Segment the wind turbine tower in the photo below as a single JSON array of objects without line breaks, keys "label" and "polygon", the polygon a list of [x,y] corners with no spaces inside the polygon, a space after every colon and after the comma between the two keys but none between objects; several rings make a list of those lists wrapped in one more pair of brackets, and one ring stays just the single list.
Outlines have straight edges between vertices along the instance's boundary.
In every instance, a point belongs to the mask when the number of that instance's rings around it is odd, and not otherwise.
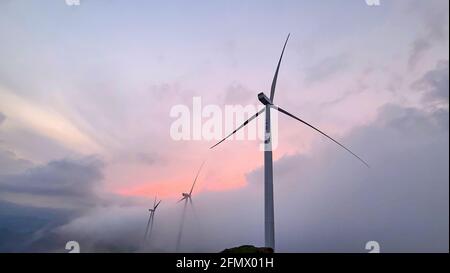
[{"label": "wind turbine tower", "polygon": [[[162,200],[159,200],[157,203],[157,198],[155,197],[153,205],[153,207],[149,209],[150,214],[145,233],[144,237],[144,241],[146,241],[150,239],[153,228],[154,218],[155,212]],[[150,227],[150,231],[149,229]]]},{"label": "wind turbine tower", "polygon": [[176,251],[178,251],[180,246],[183,228],[184,223],[185,219],[186,211],[188,203],[188,201],[190,205],[192,210],[194,210],[194,208],[192,198],[192,193],[197,180],[202,168],[203,168],[205,162],[203,162],[198,170],[190,190],[189,193],[182,193],[182,197],[177,203],[184,201],[184,205],[182,215],[179,232],[178,234],[176,246]]},{"label": "wind turbine tower", "polygon": [[268,97],[262,92],[257,95],[258,99],[264,106],[263,108],[247,120],[228,135],[210,148],[212,149],[218,145],[263,113],[265,113],[265,129],[264,152],[264,191],[265,239],[265,246],[275,249],[274,211],[273,190],[273,169],[272,146],[272,138],[270,114],[270,110],[273,109],[278,111],[296,120],[313,129],[329,139],[354,156],[369,168],[369,165],[362,159],[343,145],[312,125],[288,112],[278,106],[274,105],[274,97],[279,70],[282,59],[290,34],[286,38],[275,72],[270,89],[270,97]]}]

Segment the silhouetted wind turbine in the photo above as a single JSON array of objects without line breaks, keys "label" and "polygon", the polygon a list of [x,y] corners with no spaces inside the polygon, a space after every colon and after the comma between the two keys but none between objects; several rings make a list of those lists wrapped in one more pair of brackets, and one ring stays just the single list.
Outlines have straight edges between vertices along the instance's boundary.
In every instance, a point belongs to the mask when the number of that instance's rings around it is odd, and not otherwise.
[{"label": "silhouetted wind turbine", "polygon": [[281,108],[273,104],[275,92],[279,69],[286,45],[288,41],[290,34],[289,34],[284,44],[276,69],[271,86],[270,94],[270,98],[268,97],[262,92],[258,94],[258,99],[265,107],[251,117],[226,137],[211,147],[211,149],[223,142],[226,139],[235,133],[264,112],[266,118],[265,123],[264,168],[264,179],[265,207],[264,205],[265,213],[265,246],[275,249],[274,226],[274,216],[273,193],[273,171],[272,148],[271,130],[270,113],[270,109],[274,109],[284,114],[297,120],[313,129],[334,142],[357,158],[368,167],[370,166],[358,156],[343,145],[312,125]]},{"label": "silhouetted wind turbine", "polygon": [[[150,213],[149,218],[146,229],[144,237],[144,241],[148,240],[147,239],[147,238],[150,239],[153,227],[154,219],[154,215],[157,208],[161,202],[163,200],[157,201],[156,197],[155,197],[153,205],[153,206],[154,207],[149,209]],[[149,232],[149,228],[150,226],[150,230]],[[148,234],[148,238],[147,236]]]},{"label": "silhouetted wind turbine", "polygon": [[186,210],[188,201],[190,204],[192,209],[194,210],[192,199],[192,193],[198,177],[203,166],[205,162],[203,162],[198,170],[193,183],[189,192],[190,193],[182,193],[182,198],[176,203],[178,203],[184,200],[184,204],[180,226],[180,227],[177,239],[176,251],[178,251],[180,245],[182,233],[185,217]]}]

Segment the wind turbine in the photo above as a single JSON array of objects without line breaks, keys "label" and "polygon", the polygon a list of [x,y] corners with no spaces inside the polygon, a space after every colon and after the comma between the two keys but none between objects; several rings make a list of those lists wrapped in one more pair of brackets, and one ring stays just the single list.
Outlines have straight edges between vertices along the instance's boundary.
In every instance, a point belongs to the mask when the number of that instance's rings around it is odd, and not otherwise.
[{"label": "wind turbine", "polygon": [[[149,211],[150,213],[149,218],[146,229],[144,237],[144,241],[148,240],[147,239],[147,238],[150,239],[153,227],[154,219],[154,215],[157,208],[161,202],[163,200],[159,200],[157,203],[157,199],[155,195],[154,203],[153,204],[153,208],[150,208]],[[150,226],[150,231],[149,229]],[[148,238],[147,236],[148,234]]]},{"label": "wind turbine", "polygon": [[209,149],[211,149],[223,142],[226,139],[235,133],[264,112],[265,112],[265,125],[264,158],[264,198],[265,204],[264,208],[265,212],[265,246],[275,249],[274,226],[274,215],[273,192],[273,171],[272,148],[271,129],[270,114],[270,110],[274,109],[308,126],[334,142],[357,158],[368,167],[370,166],[362,159],[343,145],[312,125],[281,108],[275,105],[274,104],[274,98],[275,92],[279,69],[286,45],[290,36],[290,33],[286,39],[275,72],[272,82],[270,92],[270,97],[268,97],[262,92],[257,95],[258,99],[264,106],[261,110],[252,116],[228,135]]},{"label": "wind turbine", "polygon": [[176,251],[178,251],[180,245],[182,233],[185,217],[186,210],[188,202],[190,203],[192,209],[194,210],[192,199],[192,193],[198,177],[203,166],[205,162],[203,162],[198,170],[190,190],[189,193],[182,193],[182,198],[176,203],[182,202],[184,199],[184,205],[183,209],[181,222],[179,231],[177,239]]}]

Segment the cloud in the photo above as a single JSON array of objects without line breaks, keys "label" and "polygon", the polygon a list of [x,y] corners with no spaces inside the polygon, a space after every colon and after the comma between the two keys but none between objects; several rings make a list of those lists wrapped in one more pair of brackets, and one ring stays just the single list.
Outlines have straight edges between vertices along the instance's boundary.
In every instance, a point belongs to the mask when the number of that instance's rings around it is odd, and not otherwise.
[{"label": "cloud", "polygon": [[38,104],[27,99],[19,96],[10,91],[0,87],[0,106],[6,114],[11,122],[15,124],[16,128],[26,128],[48,138],[56,141],[71,149],[82,152],[89,153],[97,152],[101,149],[98,144],[76,126],[68,119],[59,113],[48,107],[38,105]]},{"label": "cloud", "polygon": [[30,206],[24,206],[0,201],[0,252],[28,252],[43,251],[47,252],[59,249],[60,251],[64,250],[65,243],[64,238],[60,238],[54,234],[53,230],[60,225],[64,224],[72,218],[77,216],[74,213],[63,210],[44,208],[38,208]]},{"label": "cloud", "polygon": [[[94,229],[102,225],[102,215],[109,210],[109,217],[116,209],[130,211],[127,207],[135,207],[139,201],[136,197],[132,200],[109,194],[101,189],[102,171],[104,163],[97,158],[91,156],[77,159],[64,159],[52,161],[44,165],[32,165],[14,174],[0,175],[0,251],[7,252],[64,252],[65,242],[72,240],[82,240],[85,236],[93,246],[88,249],[88,243],[83,241],[85,250],[135,251],[139,248],[126,248],[127,237],[122,237],[111,239],[117,235],[114,231],[119,230],[122,234],[126,233],[130,239],[135,232],[136,224],[126,220],[135,214],[122,215],[120,221],[116,218],[111,218],[111,230],[106,229]],[[72,222],[76,229],[77,233],[71,232],[71,228],[62,228]],[[103,235],[104,240],[95,240],[96,234],[90,231],[95,231]],[[146,217],[145,213],[148,209],[139,207],[143,212],[142,216]],[[11,160],[13,153],[5,153]],[[130,240],[129,245],[137,241]],[[88,219],[89,223],[85,223],[84,219]],[[77,225],[82,222],[82,226]],[[127,225],[131,229],[126,229]]]},{"label": "cloud", "polygon": [[245,86],[239,83],[232,83],[226,90],[224,101],[226,105],[236,105],[240,104],[241,105],[246,103],[250,103],[252,98],[255,98],[257,93],[256,91],[251,90]]},{"label": "cloud", "polygon": [[[54,232],[67,240],[75,240],[80,243],[83,252],[134,252],[138,251],[142,242],[147,215],[148,210],[143,207],[133,207],[112,205],[105,207],[96,207],[79,217],[72,219],[63,225],[59,226]],[[160,220],[158,215],[156,223]]]},{"label": "cloud", "polygon": [[[369,125],[356,129],[343,141],[368,161],[371,166],[369,171],[333,144],[319,145],[309,156],[301,155],[287,156],[274,163],[276,212],[278,244],[281,250],[290,251],[302,251],[363,252],[365,242],[376,239],[381,245],[381,250],[385,252],[448,252],[449,176],[448,110],[440,110],[430,113],[414,108],[407,108],[394,105],[386,105],[380,110],[378,119]],[[261,183],[263,176],[262,170],[255,170],[248,178],[254,183]]]},{"label": "cloud", "polygon": [[0,175],[19,173],[23,171],[28,168],[32,167],[33,163],[29,160],[18,157],[14,152],[7,150],[0,149]]},{"label": "cloud", "polygon": [[7,201],[12,200],[20,204],[25,204],[37,206],[60,208],[84,208],[99,201],[95,192],[102,178],[101,170],[102,162],[93,157],[86,157],[78,160],[68,159],[52,161],[45,165],[41,166],[35,166],[20,173],[0,176],[0,198]]},{"label": "cloud", "polygon": [[449,100],[449,60],[442,60],[437,63],[435,68],[425,73],[425,74],[421,79],[417,81],[413,84],[413,88],[423,91],[423,101],[430,103],[444,103],[448,104]]},{"label": "cloud", "polygon": [[408,63],[410,68],[410,69],[414,68],[419,61],[423,56],[428,49],[431,48],[431,44],[428,40],[428,39],[420,37],[413,41],[412,46],[411,52]]},{"label": "cloud", "polygon": [[0,114],[0,125],[5,121],[6,117],[1,111]]},{"label": "cloud", "polygon": [[[283,157],[274,163],[276,230],[277,250],[283,252],[364,252],[365,242],[372,240],[379,241],[382,252],[435,252],[448,251],[448,197],[449,161],[448,131],[449,112],[441,109],[430,112],[394,105],[387,105],[380,109],[378,117],[373,123],[357,128],[342,141],[366,159],[372,167],[367,169],[333,144],[325,141],[315,144],[311,154],[297,154]],[[41,221],[35,219],[38,228],[29,230],[17,238],[35,238],[24,248],[39,251],[63,251],[64,242],[78,239],[84,252],[107,251],[146,251],[173,252],[182,207],[171,200],[164,200],[157,215],[152,244],[142,245],[142,238],[148,215],[147,207],[136,203],[125,205],[117,199],[101,205],[94,195],[94,185],[101,179],[100,168],[101,164],[91,158],[77,161],[69,160],[56,161],[14,176],[2,176],[1,190],[39,195],[58,195],[68,199],[81,198],[85,202],[78,202],[80,208],[89,203],[90,209],[81,210],[78,214],[56,213],[53,208],[40,212],[51,225],[43,227]],[[206,251],[217,252],[224,248],[242,244],[263,245],[263,172],[260,167],[247,175],[248,185],[242,189],[224,192],[204,192],[194,197],[195,214],[190,213],[184,231],[182,247],[183,251]],[[0,213],[0,221],[4,223],[11,215],[6,217]],[[5,177],[10,177],[9,182],[5,184]],[[17,248],[5,248],[6,252]]]},{"label": "cloud", "polygon": [[157,154],[141,152],[136,154],[136,158],[138,161],[148,165],[152,165],[156,163],[160,158]]},{"label": "cloud", "polygon": [[[417,79],[415,73],[403,73],[404,65],[431,64],[437,59],[447,59],[448,29],[448,1],[437,0],[383,5],[381,9],[366,9],[362,13],[352,4],[324,12],[320,5],[306,4],[303,9],[289,8],[284,12],[261,5],[251,17],[245,12],[219,14],[232,23],[213,26],[200,14],[190,14],[197,20],[171,20],[170,29],[200,30],[168,40],[167,31],[138,27],[133,20],[140,17],[147,26],[158,26],[159,17],[133,12],[127,26],[114,21],[115,16],[100,17],[101,3],[75,16],[63,16],[68,10],[62,5],[35,5],[39,10],[63,7],[64,11],[54,13],[65,28],[54,28],[54,18],[46,17],[22,4],[11,6],[0,20],[12,26],[1,32],[8,42],[2,43],[0,53],[4,60],[0,66],[2,86],[8,86],[9,90],[0,89],[0,107],[7,120],[0,118],[1,147],[0,152],[0,249],[6,251],[61,251],[66,240],[80,240],[83,251],[139,251],[148,211],[135,197],[127,199],[107,195],[107,191],[151,185],[145,194],[178,192],[193,167],[203,159],[204,142],[173,142],[168,135],[170,122],[169,111],[174,104],[191,104],[193,96],[201,95],[205,103],[240,102],[256,99],[254,91],[270,87],[274,57],[261,58],[261,52],[278,52],[277,25],[266,27],[268,11],[278,25],[309,25],[317,28],[295,34],[282,70],[286,78],[284,98],[291,108],[320,113],[320,102],[325,100],[343,110],[331,115],[337,120],[329,128],[341,128],[343,133],[357,124],[352,116],[362,117],[357,123],[368,124],[339,139],[368,161],[373,167],[368,170],[318,135],[317,142],[308,154],[294,154],[299,146],[297,134],[285,142],[287,155],[275,162],[277,251],[363,251],[366,240],[379,240],[383,251],[439,251],[448,249],[448,183],[448,121],[448,111],[437,107],[426,110],[390,105],[383,108],[373,123],[373,109],[394,99],[381,90],[389,74],[402,75],[389,80],[404,104],[413,94],[402,83]],[[183,240],[183,251],[215,251],[241,244],[263,245],[263,173],[260,167],[249,174],[247,184],[235,170],[244,171],[262,164],[262,158],[245,154],[236,156],[237,147],[230,147],[230,156],[210,157],[217,164],[201,182],[194,200],[199,220],[191,216]],[[163,200],[150,251],[173,251],[181,208],[169,199]],[[426,74],[417,86],[427,103],[448,102],[444,70],[438,67]],[[62,159],[79,152],[91,154],[94,149],[107,158],[105,165],[86,159]],[[368,63],[379,71],[361,82],[369,88],[358,84],[358,70]],[[78,18],[97,16],[96,27],[80,26]],[[306,73],[306,83],[332,79],[313,88],[304,88],[300,73]],[[218,49],[226,40],[241,41],[237,51],[235,42]],[[236,76],[245,78],[245,85],[232,83]],[[225,191],[225,183],[238,186],[239,190]],[[110,168],[106,180],[102,181],[102,168]],[[268,78],[261,79],[265,66],[271,70]],[[243,21],[250,22],[246,29],[235,30]],[[240,51],[243,57],[237,67],[234,59]],[[294,55],[296,44],[306,53]],[[207,40],[202,39],[209,28],[214,30]],[[154,61],[157,56],[170,56],[162,62]],[[413,14],[405,12],[405,5],[413,6]],[[51,163],[38,165],[26,159],[34,160]],[[351,13],[361,16],[356,25]],[[41,39],[57,32],[56,39]],[[121,6],[110,11],[121,14]],[[317,18],[327,19],[317,26]],[[43,23],[38,26],[34,23],[37,18]],[[348,99],[364,89],[355,99]],[[221,192],[207,192],[213,188]]]},{"label": "cloud", "polygon": [[307,69],[307,74],[304,80],[308,83],[312,83],[323,80],[326,80],[338,73],[349,67],[349,56],[346,54],[341,54],[339,55],[325,58],[317,64]]},{"label": "cloud", "polygon": [[[416,108],[409,108],[396,105],[387,105],[380,109],[378,118],[372,123],[356,129],[342,141],[370,162],[371,168],[366,168],[332,143],[324,141],[316,144],[311,154],[298,154],[283,157],[274,164],[276,234],[277,251],[284,252],[365,252],[364,246],[367,241],[374,240],[379,241],[382,252],[448,252],[448,162],[448,110],[439,110],[429,113]],[[182,251],[206,251],[217,252],[224,248],[244,244],[263,245],[263,170],[258,168],[246,176],[249,184],[242,189],[225,192],[204,192],[194,198],[196,214],[191,211],[183,234]],[[95,210],[61,227],[58,231],[71,238],[80,238],[89,251],[173,251],[182,207],[165,199],[156,218],[155,235],[152,242],[144,249],[140,243],[147,217],[145,207],[112,207]]]},{"label": "cloud", "polygon": [[421,1],[415,1],[410,4],[415,12],[419,13],[423,28],[421,29],[422,33],[420,33],[412,43],[410,56],[408,62],[409,68],[413,70],[427,51],[437,44],[442,44],[448,41],[448,25],[449,21],[448,12],[448,1],[428,1],[426,4]]}]

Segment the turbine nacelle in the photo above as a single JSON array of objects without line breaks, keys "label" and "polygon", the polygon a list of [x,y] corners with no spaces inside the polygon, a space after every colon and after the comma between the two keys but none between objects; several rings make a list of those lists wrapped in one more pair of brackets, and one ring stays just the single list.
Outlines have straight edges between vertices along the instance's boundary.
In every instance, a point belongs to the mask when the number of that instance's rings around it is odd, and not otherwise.
[{"label": "turbine nacelle", "polygon": [[184,198],[188,198],[192,196],[188,193],[182,193],[182,195]]},{"label": "turbine nacelle", "polygon": [[262,104],[267,105],[273,105],[272,101],[262,92],[258,94],[258,99]]}]

